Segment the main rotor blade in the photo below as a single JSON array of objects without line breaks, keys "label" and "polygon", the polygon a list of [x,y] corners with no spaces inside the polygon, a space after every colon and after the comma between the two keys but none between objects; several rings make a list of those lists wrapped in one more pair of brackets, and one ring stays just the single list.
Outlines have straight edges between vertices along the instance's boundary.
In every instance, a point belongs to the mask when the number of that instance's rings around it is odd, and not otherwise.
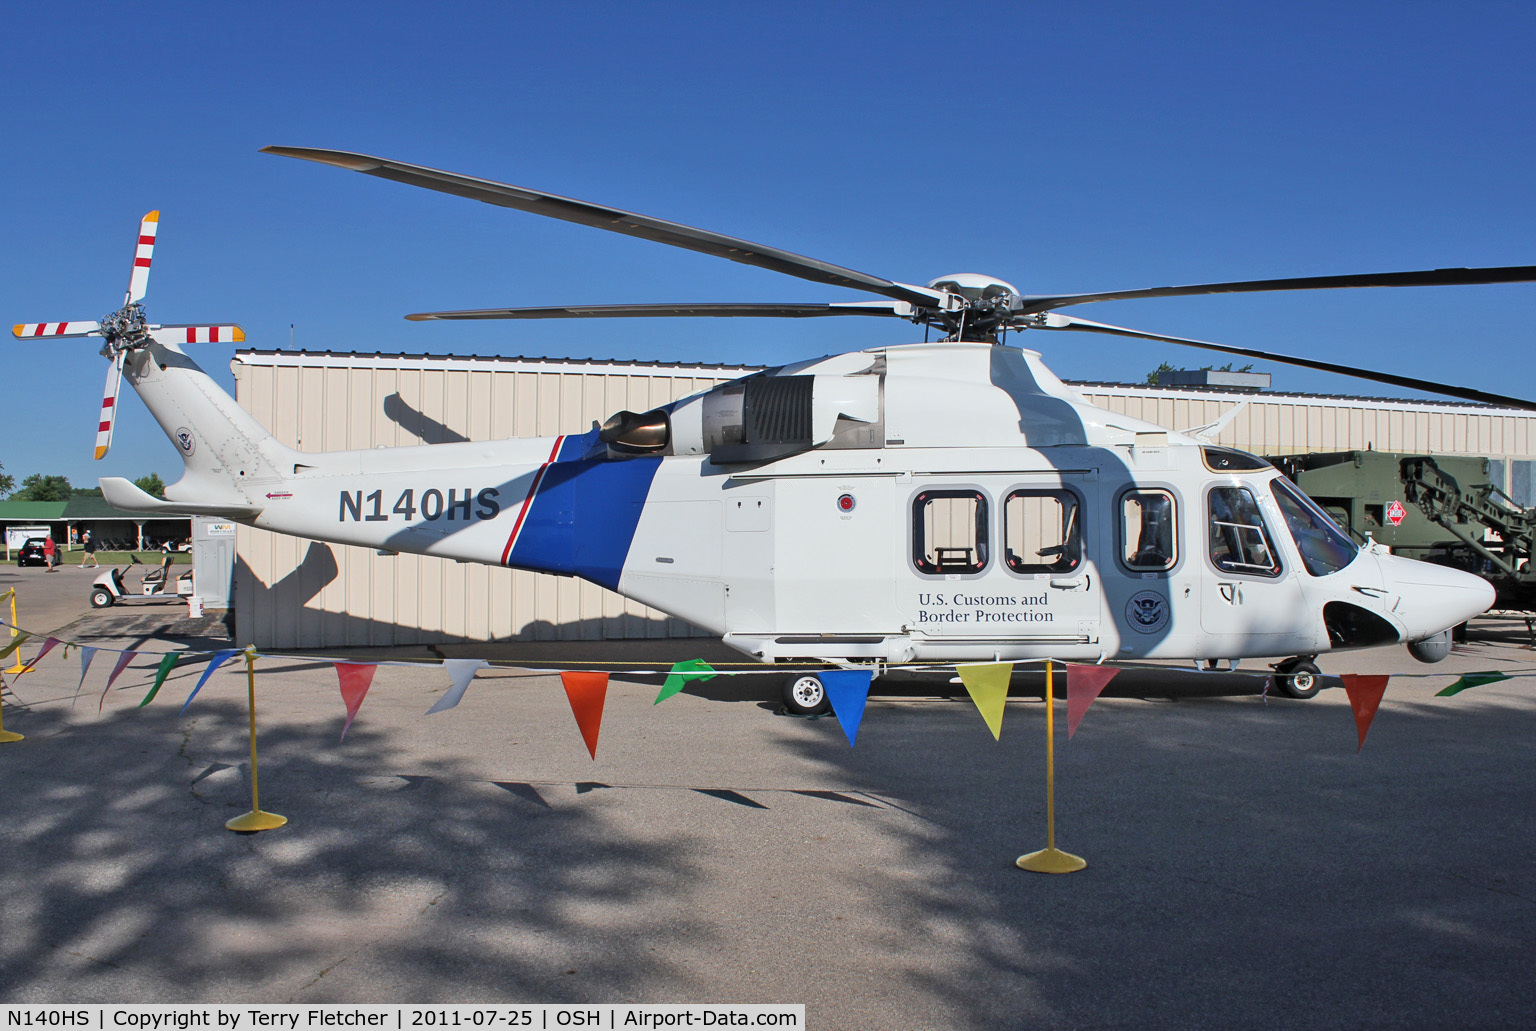
[{"label": "main rotor blade", "polygon": [[925,308],[942,307],[944,294],[926,288],[899,283],[793,253],[685,225],[527,188],[371,156],[328,149],[268,146],[261,152],[313,161],[492,204],[612,231],[780,272],[819,283],[865,290]]},{"label": "main rotor blade", "polygon": [[1022,314],[1037,313],[1071,305],[1111,300],[1216,294],[1373,287],[1414,287],[1536,282],[1536,265],[1480,268],[1453,268],[1418,271],[1294,278],[1194,285],[1066,295],[1028,295],[1022,298]]},{"label": "main rotor blade", "polygon": [[445,320],[609,318],[622,317],[766,317],[795,318],[854,315],[913,317],[913,306],[900,301],[870,301],[826,304],[731,303],[582,305],[526,308],[488,309],[408,314],[404,318],[414,321]]},{"label": "main rotor blade", "polygon": [[1329,362],[1241,347],[1135,330],[1053,313],[1045,316],[1043,323],[1030,322],[1025,324],[1030,328],[1091,332],[1172,343],[1328,372],[1487,404],[1536,411],[1536,401],[1519,398],[1463,387]]},{"label": "main rotor blade", "polygon": [[140,302],[146,294],[148,277],[152,260],[153,249],[158,228],[159,211],[152,211],[145,215],[141,223],[129,285],[124,302],[125,306]]}]

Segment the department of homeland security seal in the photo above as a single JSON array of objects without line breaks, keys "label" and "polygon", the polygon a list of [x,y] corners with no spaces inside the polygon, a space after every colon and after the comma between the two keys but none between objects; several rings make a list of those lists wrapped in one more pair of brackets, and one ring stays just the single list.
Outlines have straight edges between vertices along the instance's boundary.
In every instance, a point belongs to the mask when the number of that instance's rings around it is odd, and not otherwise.
[{"label": "department of homeland security seal", "polygon": [[186,427],[178,427],[174,435],[176,442],[180,448],[187,456],[191,456],[195,451],[195,440],[191,430]]},{"label": "department of homeland security seal", "polygon": [[1136,631],[1145,634],[1155,633],[1165,629],[1169,619],[1169,607],[1165,598],[1157,591],[1145,590],[1137,593],[1130,598],[1126,606],[1125,612],[1128,625]]}]

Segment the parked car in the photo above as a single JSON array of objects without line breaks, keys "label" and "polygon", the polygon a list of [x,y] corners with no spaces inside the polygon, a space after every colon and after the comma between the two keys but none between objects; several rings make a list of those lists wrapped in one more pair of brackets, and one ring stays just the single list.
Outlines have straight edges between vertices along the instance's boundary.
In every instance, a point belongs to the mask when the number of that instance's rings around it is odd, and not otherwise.
[{"label": "parked car", "polygon": [[18,552],[16,560],[18,567],[30,565],[46,566],[46,559],[44,549],[45,538],[39,537],[35,537],[27,539]]}]

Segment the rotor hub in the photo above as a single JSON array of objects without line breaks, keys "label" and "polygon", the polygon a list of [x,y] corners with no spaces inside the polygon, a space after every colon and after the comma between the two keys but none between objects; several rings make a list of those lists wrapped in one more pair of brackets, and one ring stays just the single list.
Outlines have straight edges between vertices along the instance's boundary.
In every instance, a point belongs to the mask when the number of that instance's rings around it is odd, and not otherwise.
[{"label": "rotor hub", "polygon": [[956,299],[956,305],[937,313],[937,321],[953,341],[996,342],[999,334],[1017,314],[1021,306],[1019,290],[1011,284],[995,277],[973,273],[961,273],[940,277],[927,284],[929,289],[938,290]]}]

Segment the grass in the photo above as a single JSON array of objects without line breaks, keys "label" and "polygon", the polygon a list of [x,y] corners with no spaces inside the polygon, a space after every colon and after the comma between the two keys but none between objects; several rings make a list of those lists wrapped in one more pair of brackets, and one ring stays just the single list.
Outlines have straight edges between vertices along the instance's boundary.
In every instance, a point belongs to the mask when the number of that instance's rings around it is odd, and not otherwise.
[{"label": "grass", "polygon": [[[103,567],[131,564],[130,555],[136,555],[141,563],[151,567],[158,567],[163,561],[164,555],[158,550],[133,552],[97,551],[97,562]],[[61,564],[65,566],[80,566],[86,554],[77,548],[76,550],[63,552]],[[173,553],[173,565],[191,564],[191,553]],[[14,566],[15,560],[14,549],[8,563]]]}]

